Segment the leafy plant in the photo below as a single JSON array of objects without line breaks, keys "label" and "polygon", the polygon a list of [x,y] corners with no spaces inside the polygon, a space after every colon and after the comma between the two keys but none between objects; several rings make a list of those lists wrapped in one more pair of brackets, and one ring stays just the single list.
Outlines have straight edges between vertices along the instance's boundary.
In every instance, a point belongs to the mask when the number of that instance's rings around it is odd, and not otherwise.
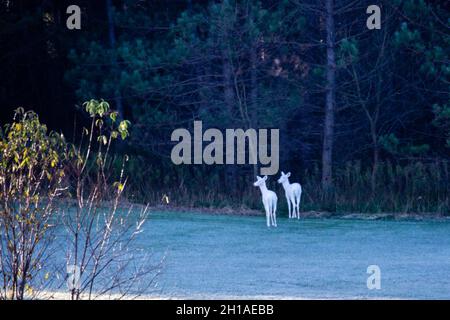
[{"label": "leafy plant", "polygon": [[75,191],[76,208],[66,210],[64,217],[64,224],[69,231],[68,238],[70,245],[67,250],[67,263],[71,272],[78,270],[76,277],[69,278],[70,299],[93,299],[98,296],[116,293],[118,298],[125,296],[132,292],[137,295],[149,286],[154,277],[146,278],[151,272],[158,269],[147,260],[146,255],[140,255],[137,261],[137,253],[132,250],[130,245],[141,232],[148,213],[147,206],[136,209],[132,206],[122,205],[123,196],[128,180],[125,174],[125,166],[129,159],[126,154],[121,157],[119,171],[111,169],[111,164],[118,162],[111,150],[114,140],[125,139],[129,136],[130,121],[124,120],[119,121],[117,112],[111,111],[107,101],[90,100],[83,104],[91,119],[91,126],[82,130],[81,142],[78,146],[73,145],[69,148],[67,170]]},{"label": "leafy plant", "polygon": [[62,135],[52,132],[48,133],[45,125],[41,123],[37,115],[31,111],[26,112],[21,108],[16,110],[13,123],[5,125],[4,130],[0,138],[0,269],[1,273],[0,284],[0,299],[23,299],[27,296],[33,296],[35,289],[43,284],[37,284],[37,275],[43,271],[43,264],[50,253],[46,250],[50,241],[55,219],[59,213],[55,205],[55,201],[61,194],[64,189],[63,184],[65,174],[61,157],[65,152],[67,146]]}]

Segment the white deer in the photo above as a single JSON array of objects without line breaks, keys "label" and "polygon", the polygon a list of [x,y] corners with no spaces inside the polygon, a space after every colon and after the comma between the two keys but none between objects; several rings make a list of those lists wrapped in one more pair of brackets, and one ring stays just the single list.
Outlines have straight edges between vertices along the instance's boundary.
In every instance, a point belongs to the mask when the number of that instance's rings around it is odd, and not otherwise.
[{"label": "white deer", "polygon": [[259,187],[261,191],[262,195],[262,201],[265,209],[266,215],[267,227],[273,226],[276,227],[277,225],[276,219],[277,199],[277,195],[272,191],[267,189],[266,184],[267,176],[262,177],[257,176],[257,180],[254,184],[255,187]]},{"label": "white deer", "polygon": [[[288,205],[289,214],[289,218],[296,218],[294,217],[300,218],[299,208],[301,197],[302,192],[302,188],[299,183],[295,183],[289,184],[289,178],[291,173],[284,174],[284,172],[281,172],[281,176],[278,180],[278,183],[282,184],[283,188],[284,188],[287,201]],[[292,215],[291,212],[291,204],[292,206]]]}]

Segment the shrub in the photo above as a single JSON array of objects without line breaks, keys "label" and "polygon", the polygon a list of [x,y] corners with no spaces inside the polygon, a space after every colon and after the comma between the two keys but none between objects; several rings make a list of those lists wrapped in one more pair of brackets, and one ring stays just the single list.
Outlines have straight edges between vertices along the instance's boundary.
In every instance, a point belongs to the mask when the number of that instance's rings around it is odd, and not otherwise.
[{"label": "shrub", "polygon": [[5,126],[0,138],[0,269],[1,273],[0,286],[0,299],[23,299],[26,294],[32,295],[36,287],[43,285],[36,283],[38,274],[43,270],[42,265],[49,253],[47,250],[54,221],[58,213],[55,207],[55,200],[63,190],[63,184],[64,172],[60,155],[65,154],[66,144],[62,136],[54,132],[48,133],[45,125],[41,124],[37,115],[31,111],[25,112],[20,108],[15,111],[14,122]]}]

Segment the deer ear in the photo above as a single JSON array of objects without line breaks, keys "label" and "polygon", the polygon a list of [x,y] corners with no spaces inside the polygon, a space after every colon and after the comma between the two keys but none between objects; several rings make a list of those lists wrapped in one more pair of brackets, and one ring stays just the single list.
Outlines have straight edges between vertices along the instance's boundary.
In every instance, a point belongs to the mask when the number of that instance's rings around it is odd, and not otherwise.
[{"label": "deer ear", "polygon": [[263,177],[265,178],[263,178],[265,182],[268,178],[267,176],[267,175]]},{"label": "deer ear", "polygon": [[285,175],[288,177],[290,177],[291,173],[289,172]]},{"label": "deer ear", "polygon": [[257,180],[261,180],[261,177],[260,176],[256,176]]},{"label": "deer ear", "polygon": [[285,174],[282,170],[281,173],[282,175],[286,175]]}]

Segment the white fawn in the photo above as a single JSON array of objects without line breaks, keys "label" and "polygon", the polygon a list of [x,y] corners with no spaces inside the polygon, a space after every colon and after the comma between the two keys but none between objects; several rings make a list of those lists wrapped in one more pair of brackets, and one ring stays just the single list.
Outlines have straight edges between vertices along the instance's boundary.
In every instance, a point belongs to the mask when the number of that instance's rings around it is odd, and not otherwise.
[{"label": "white fawn", "polygon": [[262,195],[262,200],[266,213],[267,227],[273,226],[276,227],[277,225],[276,219],[277,199],[277,195],[272,191],[267,189],[266,182],[268,176],[264,176],[264,178],[257,176],[257,180],[254,184],[255,187],[259,187],[261,191]]},{"label": "white fawn", "polygon": [[[302,192],[302,188],[299,183],[295,183],[289,184],[289,178],[291,173],[284,174],[284,172],[281,172],[281,176],[278,180],[278,183],[282,184],[283,188],[284,188],[287,201],[288,205],[289,214],[289,218],[296,218],[294,217],[300,218],[299,208],[301,197]],[[291,204],[292,206],[292,214],[291,211]]]}]

